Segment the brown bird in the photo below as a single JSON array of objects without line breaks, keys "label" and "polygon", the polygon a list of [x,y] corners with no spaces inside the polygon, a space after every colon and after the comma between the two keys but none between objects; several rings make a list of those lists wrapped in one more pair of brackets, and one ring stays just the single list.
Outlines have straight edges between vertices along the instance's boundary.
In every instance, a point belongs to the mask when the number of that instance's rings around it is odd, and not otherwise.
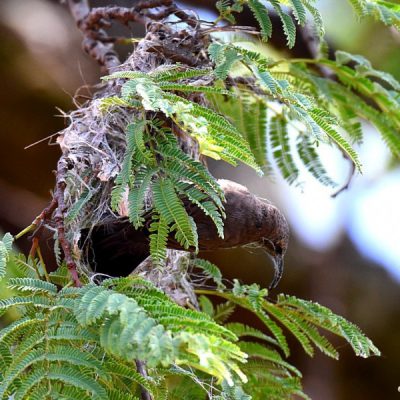
[{"label": "brown bird", "polygon": [[[252,244],[256,244],[265,249],[274,262],[275,272],[270,288],[276,287],[282,277],[283,269],[283,258],[288,245],[289,229],[287,222],[283,215],[277,208],[254,195],[244,186],[228,180],[218,180],[220,185],[224,192],[226,200],[224,204],[226,216],[224,223],[224,239],[220,238],[212,220],[207,216],[195,205],[185,198],[183,202],[188,213],[196,221],[199,249],[205,251],[237,247]],[[87,252],[90,265],[95,271],[113,276],[125,276],[131,273],[143,260],[149,256],[149,232],[147,228],[148,224],[140,230],[135,230],[127,218],[120,218],[95,227],[87,239],[88,231],[82,232],[84,248]],[[168,243],[168,248],[181,249],[180,245],[171,237]]]}]

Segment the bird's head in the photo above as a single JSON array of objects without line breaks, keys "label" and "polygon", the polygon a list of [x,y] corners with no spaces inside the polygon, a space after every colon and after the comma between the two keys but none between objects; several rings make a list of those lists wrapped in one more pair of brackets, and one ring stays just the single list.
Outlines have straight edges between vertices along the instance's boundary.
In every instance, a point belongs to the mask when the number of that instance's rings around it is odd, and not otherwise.
[{"label": "bird's head", "polygon": [[287,222],[285,218],[281,212],[275,207],[271,206],[269,211],[271,213],[271,208],[276,209],[272,211],[275,215],[274,216],[275,228],[271,236],[262,239],[263,246],[266,251],[271,258],[274,264],[274,276],[272,281],[269,286],[269,289],[273,289],[277,286],[279,282],[282,277],[284,265],[284,256],[286,252],[288,246],[289,238],[289,227]]}]

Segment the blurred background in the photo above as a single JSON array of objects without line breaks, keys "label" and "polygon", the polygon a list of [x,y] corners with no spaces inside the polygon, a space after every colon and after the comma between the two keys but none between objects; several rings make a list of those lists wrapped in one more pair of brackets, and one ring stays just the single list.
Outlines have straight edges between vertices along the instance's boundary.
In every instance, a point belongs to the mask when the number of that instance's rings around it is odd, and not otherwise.
[{"label": "blurred background", "polygon": [[[349,347],[338,341],[341,358],[339,363],[319,355],[310,360],[295,343],[291,361],[304,373],[305,390],[314,400],[381,399],[400,399],[398,388],[400,384],[400,200],[400,169],[398,161],[394,161],[372,127],[365,125],[365,143],[359,150],[364,167],[364,174],[354,179],[349,190],[332,199],[331,192],[305,174],[298,187],[290,187],[276,176],[261,179],[246,168],[233,169],[219,163],[210,163],[210,168],[216,177],[231,179],[244,184],[254,193],[269,199],[285,212],[292,229],[291,242],[286,260],[286,269],[279,291],[320,302],[359,325],[382,351],[382,358],[356,359]],[[61,113],[74,107],[74,96],[78,93],[80,102],[92,93],[100,75],[99,66],[81,51],[81,36],[65,6],[56,1],[44,0],[0,0],[0,231],[15,234],[29,224],[49,201],[59,149],[54,143],[57,132],[67,124]],[[358,22],[345,0],[327,0],[318,2],[326,24],[328,40],[334,48],[364,55],[378,68],[391,73],[400,80],[400,33],[370,21]],[[266,287],[272,276],[272,268],[264,254],[256,250],[236,249],[204,255],[221,266],[227,278],[239,277],[245,283],[258,282]],[[324,149],[327,168],[338,182],[345,182],[350,167],[338,152],[329,148]],[[214,0],[180,2],[196,9],[204,19],[215,18]],[[280,29],[275,29],[272,42],[276,50],[287,56]],[[245,25],[256,25],[245,13],[239,23]],[[91,1],[93,6],[108,5],[110,1]],[[143,32],[134,28],[129,34],[138,38]],[[291,54],[304,54],[300,43]],[[20,248],[27,252],[28,242],[18,241]],[[114,1],[121,5],[132,5],[133,1]]]}]

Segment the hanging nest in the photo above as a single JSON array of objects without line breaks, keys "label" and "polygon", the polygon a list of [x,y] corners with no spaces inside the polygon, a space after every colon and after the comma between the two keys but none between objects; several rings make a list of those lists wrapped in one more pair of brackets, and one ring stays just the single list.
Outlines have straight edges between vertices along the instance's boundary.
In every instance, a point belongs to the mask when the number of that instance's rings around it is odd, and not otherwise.
[{"label": "hanging nest", "polygon": [[[126,217],[127,206],[122,202],[116,214],[110,207],[111,192],[116,177],[120,171],[126,148],[126,126],[137,118],[137,112],[133,108],[121,107],[113,107],[112,111],[103,112],[102,99],[120,95],[124,79],[118,79],[103,84],[92,99],[67,115],[69,122],[68,127],[61,132],[57,140],[62,151],[57,170],[57,187],[62,189],[62,193],[54,192],[59,203],[62,195],[62,212],[65,240],[69,245],[72,257],[80,271],[90,275],[93,270],[99,272],[94,261],[92,235],[99,226],[108,230],[112,229],[113,223]],[[147,73],[171,68],[177,56],[180,60],[182,69],[189,66],[182,64],[186,56],[191,64],[196,57],[197,67],[203,67],[209,63],[203,51],[205,43],[198,39],[198,32],[192,28],[181,29],[175,24],[152,22],[147,27],[148,33],[137,45],[134,51],[123,64],[113,68],[110,72],[123,71],[138,71]],[[140,238],[145,241],[137,245],[135,253],[122,248],[118,251],[124,253],[130,266],[114,271],[112,266],[101,269],[102,273],[113,275],[126,275],[149,255],[147,238]],[[192,138],[177,131],[180,146],[195,159],[199,159],[198,147]],[[152,207],[151,194],[147,193],[144,210],[149,212]],[[175,265],[178,257],[173,255],[174,262],[168,262],[170,266]],[[170,50],[171,44],[176,47],[174,52]],[[195,77],[190,83],[197,85]],[[202,96],[197,96],[198,101],[203,101]],[[172,120],[164,122],[172,126]],[[64,238],[59,238],[61,245]],[[181,256],[188,257],[182,252]]]},{"label": "hanging nest", "polygon": [[[63,250],[65,261],[76,285],[80,285],[77,269],[86,275],[101,274],[116,276],[127,275],[135,269],[161,287],[182,305],[188,300],[195,304],[189,273],[192,264],[190,252],[183,251],[177,242],[169,238],[166,264],[162,269],[154,267],[149,256],[149,223],[145,223],[142,229],[136,230],[126,217],[128,207],[123,197],[117,210],[111,208],[111,193],[123,161],[127,144],[125,131],[129,123],[139,118],[139,112],[132,107],[117,107],[104,111],[104,99],[120,95],[125,79],[113,79],[102,84],[92,99],[67,115],[69,126],[59,134],[58,140],[62,153],[57,166],[56,185],[52,202],[37,220],[54,226],[57,242]],[[141,2],[133,9],[113,7],[95,9],[85,15],[80,8],[82,3],[70,1],[72,12],[85,35],[84,48],[103,65],[108,73],[120,71],[134,71],[145,73],[166,70],[172,67],[184,70],[188,68],[212,69],[206,50],[210,41],[196,16],[190,15],[176,7],[170,0]],[[212,250],[256,243],[264,248],[273,256],[276,266],[276,273],[272,286],[276,285],[282,274],[283,256],[286,250],[288,238],[288,227],[285,219],[278,209],[252,195],[245,187],[229,181],[218,181],[226,197],[225,210],[227,215],[224,226],[225,239],[221,239],[211,220],[192,204],[184,201],[184,206],[196,223],[200,249]],[[137,43],[133,52],[124,63],[120,64],[102,29],[106,24],[107,19],[115,19],[125,23],[132,21],[145,23],[147,32],[144,38]],[[201,161],[198,144],[194,139],[176,126],[172,120],[153,111],[146,111],[147,120],[156,117],[174,133],[182,150],[192,158]],[[207,86],[213,83],[212,75],[187,79],[181,82],[197,86]],[[145,213],[151,214],[152,205],[151,190],[145,194]],[[187,99],[203,105],[207,104],[203,94],[191,94]],[[162,7],[158,14],[148,12],[153,7]]]}]

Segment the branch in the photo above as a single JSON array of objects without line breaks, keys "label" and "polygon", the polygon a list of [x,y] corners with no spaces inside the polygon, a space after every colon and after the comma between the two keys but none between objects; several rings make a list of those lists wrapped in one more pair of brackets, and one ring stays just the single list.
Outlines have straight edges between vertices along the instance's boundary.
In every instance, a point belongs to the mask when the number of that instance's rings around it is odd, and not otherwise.
[{"label": "branch", "polygon": [[[139,360],[135,360],[137,371],[137,372],[145,378],[147,378],[147,371],[146,371],[144,362]],[[142,400],[152,400],[152,398],[148,391],[142,386],[141,387],[141,396]]]},{"label": "branch", "polygon": [[66,264],[76,287],[81,287],[82,285],[78,276],[76,264],[73,259],[70,245],[65,235],[64,219],[66,207],[64,200],[64,194],[66,186],[65,178],[68,168],[65,159],[61,158],[58,163],[55,192],[53,196],[54,202],[58,203],[54,214],[53,219],[57,229],[58,237],[59,242],[63,250]]},{"label": "branch", "polygon": [[[78,27],[82,32],[84,36],[83,44],[83,49],[101,65],[105,68],[106,72],[115,67],[120,65],[120,61],[112,43],[104,43],[98,38],[96,39],[91,36],[91,31],[85,27],[85,19],[90,15],[90,8],[87,0],[68,0],[68,5],[71,13]],[[99,35],[105,37],[107,36],[103,30],[95,32]]]}]

